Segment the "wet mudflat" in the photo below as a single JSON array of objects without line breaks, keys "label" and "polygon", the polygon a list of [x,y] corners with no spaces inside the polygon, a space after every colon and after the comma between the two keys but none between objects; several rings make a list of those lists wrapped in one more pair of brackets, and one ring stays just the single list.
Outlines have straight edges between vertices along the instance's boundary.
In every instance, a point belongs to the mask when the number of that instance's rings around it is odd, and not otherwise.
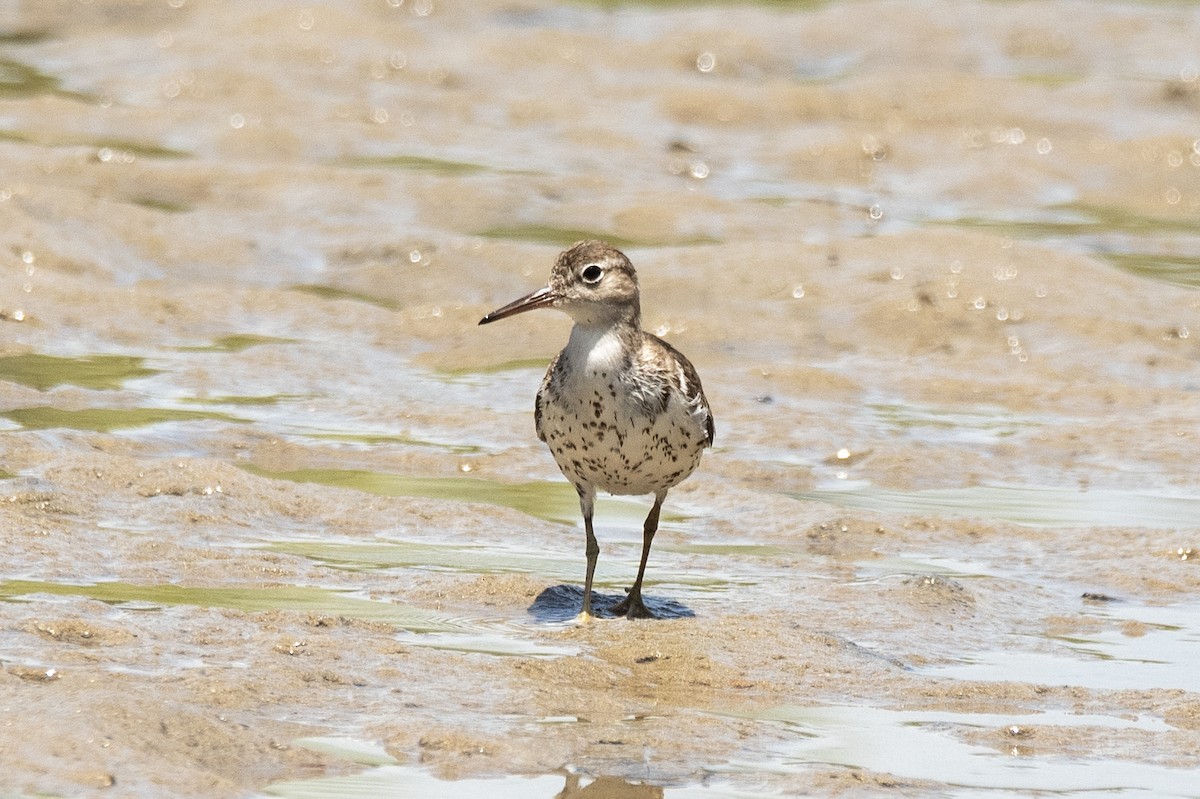
[{"label": "wet mudflat", "polygon": [[[1199,19],[1189,5],[1109,2],[673,4],[365,2],[220,4],[62,0],[0,12],[0,607],[0,794],[15,796],[609,796],[915,795],[1198,796],[1200,611],[1200,134]],[[717,416],[717,446],[668,501],[648,573],[647,596],[669,619],[576,624],[584,538],[574,496],[533,434],[532,399],[546,363],[567,338],[568,320],[546,313],[478,329],[481,314],[541,284],[558,250],[587,235],[618,242],[640,268],[645,323],[695,362]],[[645,499],[603,497],[597,507],[601,604],[619,598],[636,572]]]}]

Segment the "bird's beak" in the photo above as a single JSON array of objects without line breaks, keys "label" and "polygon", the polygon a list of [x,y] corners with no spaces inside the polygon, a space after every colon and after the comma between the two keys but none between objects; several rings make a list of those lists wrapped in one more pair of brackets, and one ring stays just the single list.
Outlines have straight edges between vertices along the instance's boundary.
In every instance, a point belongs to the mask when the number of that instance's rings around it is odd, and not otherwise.
[{"label": "bird's beak", "polygon": [[480,325],[487,324],[504,318],[535,309],[551,306],[558,300],[558,295],[548,286],[531,293],[485,315],[480,321]]}]

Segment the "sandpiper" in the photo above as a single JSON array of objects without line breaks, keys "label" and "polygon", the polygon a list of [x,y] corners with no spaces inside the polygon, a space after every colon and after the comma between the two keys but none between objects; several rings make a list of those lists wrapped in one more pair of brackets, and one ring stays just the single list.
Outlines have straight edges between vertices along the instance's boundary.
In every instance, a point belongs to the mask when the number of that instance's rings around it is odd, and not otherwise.
[{"label": "sandpiper", "polygon": [[637,578],[625,599],[610,609],[616,616],[653,617],[640,596],[644,574],[666,492],[694,472],[705,448],[713,445],[714,421],[697,373],[689,360],[665,341],[642,330],[638,281],[633,265],[623,253],[602,241],[583,241],[562,252],[555,263],[547,286],[489,313],[480,321],[481,325],[540,307],[563,311],[575,321],[567,345],[551,363],[535,399],[535,426],[538,437],[547,444],[559,468],[577,490],[586,533],[586,570],[581,619],[591,618],[591,591],[599,548],[593,529],[593,510],[597,489],[616,495],[654,495],[654,503],[644,523],[643,545]]}]

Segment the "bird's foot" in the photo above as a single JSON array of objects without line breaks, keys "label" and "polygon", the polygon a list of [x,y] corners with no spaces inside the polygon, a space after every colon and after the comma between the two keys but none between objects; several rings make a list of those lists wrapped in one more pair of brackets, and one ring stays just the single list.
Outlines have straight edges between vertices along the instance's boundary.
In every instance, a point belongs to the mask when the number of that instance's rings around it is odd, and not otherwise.
[{"label": "bird's foot", "polygon": [[573,623],[580,625],[587,625],[596,618],[589,610],[583,610],[574,618]]},{"label": "bird's foot", "polygon": [[610,608],[610,612],[616,616],[624,616],[631,619],[636,618],[659,618],[646,607],[639,593],[630,592],[625,599]]}]

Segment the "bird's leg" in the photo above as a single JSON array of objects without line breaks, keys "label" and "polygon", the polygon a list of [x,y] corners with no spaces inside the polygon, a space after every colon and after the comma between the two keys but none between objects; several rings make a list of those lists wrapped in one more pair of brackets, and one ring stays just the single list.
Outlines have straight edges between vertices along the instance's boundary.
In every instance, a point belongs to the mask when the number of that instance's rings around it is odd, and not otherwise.
[{"label": "bird's leg", "polygon": [[634,584],[625,599],[612,608],[612,612],[617,615],[625,615],[630,618],[654,618],[653,614],[644,605],[641,595],[642,584],[652,542],[658,526],[661,508],[667,491],[656,492],[654,504],[645,521],[643,535],[643,545],[638,573]]},{"label": "bird's leg", "polygon": [[586,545],[585,552],[587,561],[585,583],[583,591],[582,610],[577,620],[587,623],[592,617],[591,604],[593,579],[599,552],[599,546],[593,531],[593,514],[595,495],[595,488],[576,486],[580,499],[581,512],[583,516],[586,536]]}]

